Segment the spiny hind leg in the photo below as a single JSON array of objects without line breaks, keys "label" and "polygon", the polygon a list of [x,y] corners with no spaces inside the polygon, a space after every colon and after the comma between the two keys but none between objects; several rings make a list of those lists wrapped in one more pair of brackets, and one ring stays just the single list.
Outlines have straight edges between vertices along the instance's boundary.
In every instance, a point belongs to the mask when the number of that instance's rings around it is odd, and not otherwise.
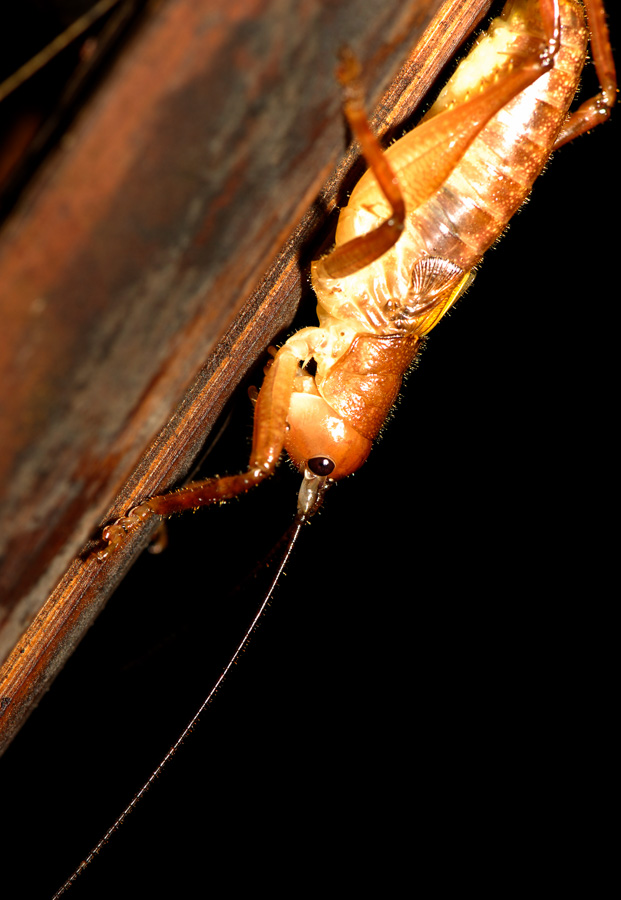
[{"label": "spiny hind leg", "polygon": [[391,215],[375,229],[336,248],[321,261],[329,277],[340,278],[353,274],[380,257],[395,244],[403,230],[406,212],[403,194],[378,140],[371,130],[364,107],[360,62],[349,48],[343,48],[337,72],[337,76],[343,89],[343,110],[353,136],[359,143],[368,166],[372,169],[380,188],[391,208]]},{"label": "spiny hind leg", "polygon": [[391,215],[375,229],[337,246],[314,265],[314,281],[343,278],[353,274],[376,260],[395,244],[404,227],[406,211],[411,213],[437,192],[459,163],[471,143],[494,115],[538,78],[551,66],[559,44],[559,12],[557,0],[540,0],[547,40],[517,66],[477,95],[456,106],[423,121],[391,149],[392,166],[371,130],[363,108],[359,66],[351,51],[344,55],[339,72],[339,78],[344,88],[344,111],[354,136],[360,143],[366,160],[391,208]]},{"label": "spiny hind leg", "polygon": [[616,101],[617,87],[616,72],[608,30],[605,18],[605,12],[602,0],[584,0],[591,39],[591,45],[593,60],[601,88],[601,92],[586,101],[568,116],[553,148],[556,149],[587,131],[608,120],[612,108]]}]

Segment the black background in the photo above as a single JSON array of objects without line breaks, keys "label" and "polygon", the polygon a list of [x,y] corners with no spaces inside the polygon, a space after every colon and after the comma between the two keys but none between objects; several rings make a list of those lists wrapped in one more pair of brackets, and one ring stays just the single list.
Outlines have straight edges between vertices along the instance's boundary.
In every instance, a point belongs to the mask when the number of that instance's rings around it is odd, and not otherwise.
[{"label": "black background", "polygon": [[[485,880],[490,859],[510,858],[501,876],[513,885],[539,852],[554,866],[553,844],[565,835],[567,850],[597,840],[606,785],[610,677],[611,539],[614,346],[607,345],[618,300],[618,138],[620,109],[612,122],[559,152],[500,244],[489,253],[470,292],[434,331],[391,422],[362,471],[332,490],[320,515],[304,531],[259,632],[196,730],[137,810],[72,890],[74,897],[219,896],[258,888],[296,896],[300,888],[348,893],[363,887],[391,896],[403,878]],[[283,463],[276,479],[236,503],[172,520],[167,553],[142,557],[2,760],[3,862],[19,875],[20,897],[47,898],[95,843],[159,760],[215,681],[261,600],[261,581],[234,589],[268,553],[291,521],[300,477]],[[249,450],[252,411],[241,390],[230,427],[205,464],[205,472],[242,469]],[[618,44],[618,14],[609,23]],[[310,297],[305,322],[314,322]]]}]

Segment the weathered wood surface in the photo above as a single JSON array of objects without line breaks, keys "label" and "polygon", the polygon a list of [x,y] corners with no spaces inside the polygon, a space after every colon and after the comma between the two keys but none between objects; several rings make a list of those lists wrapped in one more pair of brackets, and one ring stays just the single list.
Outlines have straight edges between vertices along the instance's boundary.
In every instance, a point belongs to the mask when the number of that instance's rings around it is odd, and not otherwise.
[{"label": "weathered wood surface", "polygon": [[[584,820],[594,822],[592,782],[609,739],[616,632],[602,525],[609,511],[616,381],[600,342],[615,300],[606,287],[618,237],[606,224],[618,200],[619,116],[558,153],[503,239],[486,257],[471,291],[433,333],[389,426],[361,473],[336,487],[300,542],[262,628],[182,752],[73,892],[90,900],[138,891],[149,897],[195,895],[197,874],[209,887],[230,879],[234,853],[234,891],[254,891],[288,860],[324,886],[335,883],[334,866],[348,890],[375,873],[384,891],[389,872],[406,881],[412,877],[412,833],[421,837],[427,879],[446,869],[446,840],[462,860],[479,857],[481,829],[464,844],[448,812],[482,810],[484,819],[496,823],[499,805],[550,795],[550,772],[557,772],[561,809],[567,783],[584,783]],[[105,830],[199,704],[259,601],[225,591],[264,554],[292,517],[300,478],[283,463],[274,479],[237,503],[172,520],[168,552],[156,558],[143,554],[2,760],[3,855],[33,896],[47,897]],[[242,466],[247,459],[251,412],[243,389],[231,427],[205,464],[204,475]],[[365,852],[361,863],[343,852],[344,835]],[[305,297],[305,322],[313,322],[313,297]],[[523,816],[514,823],[518,844],[523,831]],[[403,808],[413,812],[404,834]]]},{"label": "weathered wood surface", "polygon": [[[436,3],[385,3],[380,10],[363,2],[246,2],[226,5],[172,0],[157,8],[5,227],[0,248],[3,328],[1,355],[3,444],[0,454],[2,497],[2,586],[5,653],[35,614],[34,626],[16,647],[5,669],[2,739],[5,744],[77,642],[149,536],[145,532],[102,567],[90,553],[101,526],[136,502],[177,482],[188,469],[232,391],[278,333],[291,321],[302,290],[305,267],[321,241],[320,227],[347,184],[354,157],[351,153],[317,196],[344,143],[339,93],[333,75],[338,47],[347,40],[364,61],[371,101],[430,19]],[[384,130],[406,118],[487,3],[448,3],[377,112],[374,124]]]}]

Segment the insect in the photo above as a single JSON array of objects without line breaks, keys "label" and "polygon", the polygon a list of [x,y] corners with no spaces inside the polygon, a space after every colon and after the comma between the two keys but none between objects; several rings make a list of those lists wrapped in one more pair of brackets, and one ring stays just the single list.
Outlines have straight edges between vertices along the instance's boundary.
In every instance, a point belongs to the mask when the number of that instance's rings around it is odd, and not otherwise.
[{"label": "insect", "polygon": [[482,41],[419,126],[383,153],[368,129],[358,94],[354,58],[342,61],[347,117],[371,167],[354,191],[339,219],[334,249],[313,264],[312,281],[319,300],[319,325],[297,331],[273,356],[256,403],[253,443],[248,470],[238,475],[218,476],[193,482],[174,493],[148,499],[103,530],[107,546],[98,556],[103,562],[133,529],[149,519],[228,500],[248,491],[272,474],[284,449],[304,477],[297,506],[300,517],[312,516],[327,485],[357,471],[365,461],[401,388],[402,379],[419,352],[421,342],[469,286],[476,266],[526,199],[551,150],[606,119],[617,96],[613,60],[603,53],[603,14],[596,3],[588,6],[598,35],[596,61],[603,91],[567,118],[585,58],[587,35],[580,3],[543,0],[509,9],[493,28],[488,44]]},{"label": "insect", "polygon": [[[446,747],[465,734],[470,735],[478,732],[480,738],[481,732],[477,727],[483,725],[483,734],[490,736],[495,732],[498,724],[497,719],[493,720],[496,728],[489,726],[486,732],[484,714],[475,715],[468,721],[458,715],[459,701],[454,698],[454,706],[448,708],[444,705],[441,712],[434,717],[431,711],[431,702],[441,697],[445,704],[447,700],[455,690],[454,678],[451,678],[451,687],[443,692],[441,686],[442,680],[441,673],[437,673],[437,657],[442,658],[443,641],[447,639],[451,650],[455,651],[463,666],[467,663],[472,667],[471,657],[483,649],[486,643],[483,639],[471,645],[470,652],[459,651],[461,640],[459,624],[464,624],[463,611],[464,595],[459,596],[457,602],[450,602],[448,615],[454,620],[448,639],[442,627],[446,623],[443,616],[432,617],[436,629],[429,627],[429,623],[425,618],[421,621],[419,612],[417,620],[411,620],[407,629],[404,624],[404,617],[409,610],[404,610],[404,606],[410,606],[414,601],[418,607],[423,598],[433,596],[437,605],[438,600],[441,606],[448,602],[447,597],[453,594],[456,586],[472,583],[472,579],[468,578],[467,555],[451,545],[453,536],[457,534],[461,535],[475,528],[477,538],[469,543],[472,553],[491,555],[497,554],[506,541],[495,541],[496,536],[491,534],[489,511],[498,508],[499,504],[489,500],[485,508],[488,514],[481,514],[481,508],[476,508],[475,504],[482,504],[479,491],[482,478],[482,468],[475,468],[476,458],[483,455],[485,460],[485,468],[489,476],[489,465],[498,463],[496,459],[489,459],[494,455],[489,448],[498,449],[495,441],[504,445],[509,442],[509,436],[514,435],[513,429],[507,424],[506,419],[502,420],[506,437],[504,441],[498,441],[499,423],[497,418],[491,432],[483,432],[484,438],[479,426],[482,424],[479,418],[475,418],[474,423],[465,417],[460,420],[456,419],[460,404],[464,404],[468,397],[468,392],[451,397],[450,392],[456,388],[451,385],[443,396],[435,399],[435,403],[442,408],[442,415],[426,428],[427,433],[440,426],[442,418],[448,418],[453,427],[442,432],[442,437],[439,442],[430,434],[424,436],[428,437],[431,458],[437,468],[428,473],[414,464],[414,472],[408,472],[407,483],[403,490],[399,489],[400,500],[397,511],[387,515],[379,513],[375,507],[373,514],[392,526],[391,530],[399,533],[386,535],[384,543],[374,534],[373,551],[379,555],[381,562],[382,578],[381,582],[371,581],[371,577],[366,566],[361,565],[360,556],[366,556],[367,548],[360,550],[360,541],[364,536],[365,528],[358,532],[358,543],[350,550],[345,551],[345,559],[355,558],[357,562],[356,568],[363,568],[363,583],[366,579],[367,599],[370,595],[374,603],[372,614],[374,621],[373,630],[377,631],[381,619],[388,620],[390,624],[390,631],[382,632],[383,637],[376,636],[379,645],[384,640],[390,640],[390,655],[386,658],[380,655],[376,644],[371,649],[365,648],[358,661],[350,662],[351,670],[348,675],[347,670],[341,671],[338,676],[331,674],[323,678],[323,668],[332,666],[343,656],[342,645],[349,637],[347,619],[352,619],[360,613],[359,592],[352,588],[343,590],[344,595],[335,602],[330,592],[321,589],[321,585],[317,585],[316,569],[321,568],[323,578],[328,577],[330,569],[326,559],[332,551],[326,548],[325,537],[320,538],[319,546],[315,548],[313,555],[318,562],[313,565],[312,617],[321,621],[319,629],[312,620],[310,623],[304,615],[303,619],[304,627],[309,634],[307,636],[308,644],[304,643],[307,651],[302,651],[305,659],[304,667],[308,668],[310,660],[314,660],[314,667],[313,677],[309,682],[302,701],[299,687],[285,695],[281,694],[281,701],[288,714],[283,717],[282,706],[278,716],[284,726],[280,731],[280,751],[273,748],[270,752],[276,757],[270,761],[269,754],[265,757],[261,752],[261,745],[264,734],[274,727],[274,723],[266,719],[262,706],[263,698],[277,687],[272,683],[268,689],[265,685],[253,697],[257,718],[246,722],[236,734],[222,754],[222,759],[234,750],[239,750],[239,757],[236,757],[238,769],[242,773],[242,780],[249,767],[257,766],[260,770],[252,781],[251,796],[247,795],[248,787],[245,781],[239,795],[239,803],[244,794],[245,806],[249,806],[258,814],[255,820],[254,812],[248,820],[246,810],[241,823],[242,816],[237,811],[237,795],[229,797],[227,809],[229,814],[226,822],[242,843],[250,842],[253,826],[250,822],[254,823],[254,828],[260,828],[259,822],[265,822],[266,811],[273,810],[273,795],[271,789],[276,770],[280,769],[281,774],[286,773],[285,781],[289,784],[293,783],[300,786],[295,798],[288,802],[283,791],[279,797],[278,812],[286,819],[288,824],[292,822],[302,829],[303,840],[310,840],[311,834],[304,826],[307,808],[313,809],[315,800],[313,794],[323,779],[330,775],[330,787],[325,793],[321,792],[322,802],[334,804],[334,797],[339,795],[344,808],[349,807],[348,824],[352,825],[357,815],[362,815],[363,810],[372,807],[374,815],[381,815],[386,810],[379,797],[370,799],[368,791],[360,788],[361,773],[356,769],[356,761],[372,747],[374,748],[366,758],[365,766],[377,765],[375,737],[379,731],[382,735],[382,743],[388,740],[391,750],[384,763],[386,770],[390,758],[397,754],[405,770],[415,752],[410,738],[411,689],[397,701],[394,709],[390,704],[390,700],[386,695],[386,687],[379,696],[374,691],[374,677],[367,681],[365,675],[361,673],[364,669],[374,671],[373,663],[369,661],[377,653],[376,667],[384,669],[388,664],[399,667],[394,679],[398,681],[400,676],[411,675],[410,667],[412,663],[403,664],[403,669],[399,664],[405,660],[410,660],[413,655],[418,657],[414,670],[417,695],[423,681],[426,697],[424,701],[425,708],[419,716],[426,722],[425,733],[433,732],[433,724],[441,728],[445,715],[453,719],[454,733],[450,728],[441,730],[442,739],[434,748],[435,752],[440,749],[446,754]],[[463,485],[464,478],[463,471],[456,481],[450,477],[450,467],[455,455],[455,436],[453,432],[457,428],[456,421],[462,422],[462,428],[458,428],[460,441],[467,443],[472,442],[477,445],[477,452],[467,457],[466,471],[474,484]],[[413,510],[408,515],[425,524],[431,535],[419,539],[415,535],[412,544],[404,552],[402,536],[407,524],[402,524],[403,510],[403,493],[411,495],[413,481],[416,498],[414,502],[409,498],[407,502]],[[447,556],[453,566],[459,570],[456,576],[449,581],[450,586],[436,583],[435,591],[430,589],[430,584],[426,579],[426,568],[431,569],[446,565]],[[473,613],[470,603],[470,615],[474,615],[476,621],[482,626],[487,615],[493,610],[497,609],[498,597],[498,581],[490,578],[491,584],[486,586],[490,601],[484,606],[480,605]],[[367,497],[362,508],[354,511],[351,505],[349,515],[344,512],[344,519],[347,523],[347,528],[354,527],[357,521],[366,521],[370,518],[369,507],[371,500]],[[379,724],[376,722],[371,732],[365,728],[369,706],[381,706],[387,708]],[[426,481],[431,480],[436,484],[443,478],[449,478],[450,486],[444,488],[439,500],[436,493],[433,508],[431,499],[433,495],[428,492]],[[211,778],[207,777],[207,783],[204,796],[201,802],[201,810],[209,810],[211,800],[210,793],[216,791],[217,773]],[[402,796],[403,786],[399,779],[392,780],[392,773],[388,773],[388,785],[384,782],[381,793],[388,794],[394,792]],[[387,455],[383,453],[384,448],[381,443],[377,451],[383,455],[379,472],[394,471],[394,451]],[[332,751],[334,744],[339,742],[346,731],[350,732],[351,742],[341,756],[337,753],[336,761]],[[273,852],[272,840],[269,836],[265,843],[260,841],[257,857],[251,857],[258,862]],[[468,680],[469,690],[483,689],[484,677],[483,671],[478,671],[475,675],[471,674]],[[489,689],[482,691],[488,704],[496,710],[502,695],[501,690],[497,694]],[[340,683],[346,685],[345,689],[332,699],[334,705],[330,706],[331,712],[326,709],[326,695],[335,692],[334,684],[340,679]],[[453,759],[449,753],[442,757],[442,762],[435,761],[434,772],[438,774],[445,771],[444,762],[449,769]],[[145,859],[151,868],[162,852],[162,848],[158,845],[155,850],[152,846]],[[529,296],[529,313],[536,300],[537,291],[531,286],[533,278],[532,273],[526,282],[525,291],[530,287]],[[417,759],[418,767],[426,770],[428,765],[432,765],[433,753],[429,750],[423,753],[422,759]],[[196,849],[199,861],[207,857],[212,858],[213,844],[210,845],[208,855],[204,844],[198,842]],[[410,469],[410,457],[404,448],[399,464],[400,472]],[[497,484],[507,478],[506,463],[506,455],[504,461],[493,480]],[[338,627],[335,620],[337,614],[333,607],[338,604],[347,608],[349,612],[345,618],[339,620]],[[395,644],[395,631],[411,631],[414,636],[409,637],[401,643]],[[347,490],[346,507],[352,503],[352,495],[355,490],[348,490],[346,481],[335,496]],[[519,641],[517,637],[510,656],[514,664],[519,660]],[[399,596],[389,597],[392,613],[386,609],[386,583],[388,579],[389,590]],[[489,371],[490,367],[489,360],[484,364],[485,376],[480,378],[479,385],[489,383]],[[304,745],[304,762],[300,768],[295,750]],[[338,829],[333,827],[328,822],[328,831],[331,839],[338,841]],[[524,336],[520,335],[519,347],[516,347],[515,355],[517,360],[524,349]],[[506,393],[500,390],[497,401],[492,405],[495,413],[501,401],[506,400]],[[524,292],[511,303],[515,309],[523,309],[519,304],[524,302]],[[230,832],[223,826],[222,833],[223,848],[230,838]],[[330,548],[336,547],[339,537],[338,532],[327,542]],[[408,568],[408,585],[404,588],[402,573],[404,566]],[[300,651],[295,640],[293,644],[297,647],[289,656],[288,663],[293,663],[293,659]],[[532,254],[532,246],[538,247],[542,245],[543,238],[528,242]],[[434,545],[440,543],[442,552],[436,555],[431,552]],[[292,675],[280,680],[293,684],[296,680],[296,676]],[[513,505],[508,498],[503,498],[501,504],[515,507],[515,495]],[[326,654],[326,643],[334,642],[331,648],[335,653]],[[454,491],[462,483],[461,491],[457,504]],[[93,881],[86,890],[86,896],[93,896]],[[295,590],[295,606],[304,605]],[[505,662],[501,669],[508,675],[511,666]],[[473,350],[469,348],[467,364],[472,364]],[[323,766],[323,756],[324,752],[330,757],[327,765]],[[361,584],[349,579],[349,569],[346,569],[348,586],[353,583]],[[431,365],[431,358],[433,354],[429,353],[424,366]],[[188,790],[193,792],[198,788],[194,780]],[[430,791],[427,809],[432,807],[432,791]],[[178,885],[179,871],[175,868],[175,885]],[[486,342],[478,332],[479,343],[484,346]],[[284,830],[275,832],[281,840],[284,836]],[[305,858],[301,865],[310,862],[310,852],[308,857],[304,854]],[[430,646],[422,646],[429,641],[430,631],[433,636]],[[317,699],[317,694],[320,698],[314,708],[311,698]],[[424,392],[422,388],[417,393],[418,402]],[[361,700],[355,701],[356,692],[361,692]],[[214,773],[220,772],[217,761],[214,765]],[[291,630],[300,635],[300,625]],[[466,700],[466,691],[462,694],[458,693],[462,700]],[[360,641],[360,637],[356,635],[353,640],[354,644]],[[461,468],[464,461],[460,461],[455,468]],[[261,765],[269,766],[268,771],[262,770]],[[146,813],[141,819],[142,823],[150,814]],[[470,633],[471,639],[476,631],[476,626]],[[331,629],[335,629],[333,635],[325,633]],[[355,721],[360,722],[360,727],[352,726]],[[414,435],[414,441],[420,441],[420,436]],[[404,721],[403,712],[404,708],[408,711]],[[508,720],[505,724],[508,733],[510,728]],[[137,586],[129,588],[137,594]],[[98,888],[104,896],[106,888]],[[449,443],[448,438],[452,433],[453,441]],[[396,840],[397,835],[393,832],[390,836]],[[414,567],[415,573],[413,577],[410,567]],[[343,519],[338,529],[343,530]],[[151,602],[153,595],[150,594],[147,602]],[[403,447],[410,447],[408,443],[404,441]],[[173,587],[169,596],[175,596]],[[449,779],[449,783],[455,788],[455,783]],[[395,723],[397,719],[401,722],[395,728]],[[407,415],[407,410],[402,410],[402,415]],[[252,502],[250,496],[243,500]],[[392,545],[393,555],[388,555]],[[474,582],[479,586],[481,581],[478,579]],[[374,497],[372,501],[374,505],[378,498]],[[525,631],[518,629],[520,634],[524,635]],[[158,692],[157,687],[154,693],[157,699]],[[539,440],[534,439],[533,443],[539,444]],[[418,738],[415,745],[418,753]],[[429,676],[429,672],[435,672],[434,676]],[[153,881],[158,884],[156,874]],[[414,633],[415,628],[418,632],[418,638]],[[516,477],[513,470],[510,477]],[[473,505],[479,514],[473,512]],[[302,677],[299,668],[296,673]],[[323,648],[318,654],[317,647]],[[368,465],[373,465],[372,457]],[[355,737],[351,738],[351,732],[355,733]],[[296,836],[296,844],[299,837],[299,832]],[[436,656],[436,664],[434,667],[434,656]],[[458,668],[461,673],[462,669],[458,663]],[[161,890],[160,897],[166,892]],[[415,379],[411,379],[413,388]],[[187,570],[187,561],[183,567]],[[363,837],[361,828],[359,837]],[[262,630],[267,633],[270,628]],[[453,323],[450,319],[447,326]],[[497,640],[496,632],[492,633]],[[420,634],[426,635],[423,640]],[[549,251],[549,243],[545,248]],[[204,747],[200,753],[206,752]],[[395,809],[402,804],[397,803]],[[131,831],[136,830],[129,825]],[[359,682],[364,678],[363,685]],[[529,238],[532,233],[529,228]],[[463,429],[467,423],[468,429]],[[445,455],[440,455],[443,449]],[[311,534],[316,529],[310,529]],[[338,640],[333,636],[338,634]],[[300,809],[305,810],[300,815]],[[354,489],[359,485],[353,484]],[[451,379],[455,381],[455,374]],[[401,750],[405,751],[401,757]],[[201,773],[201,780],[205,773]],[[373,833],[377,837],[377,830]],[[160,874],[160,888],[162,883]],[[420,720],[417,714],[415,719]],[[463,453],[468,453],[464,448]],[[277,674],[282,676],[282,671]],[[554,319],[558,319],[557,313]],[[261,640],[265,637],[261,634]],[[190,752],[192,747],[188,745]],[[315,853],[311,851],[313,858]],[[417,377],[423,373],[419,372]],[[111,890],[109,885],[107,891]],[[462,366],[466,366],[465,361]]]}]

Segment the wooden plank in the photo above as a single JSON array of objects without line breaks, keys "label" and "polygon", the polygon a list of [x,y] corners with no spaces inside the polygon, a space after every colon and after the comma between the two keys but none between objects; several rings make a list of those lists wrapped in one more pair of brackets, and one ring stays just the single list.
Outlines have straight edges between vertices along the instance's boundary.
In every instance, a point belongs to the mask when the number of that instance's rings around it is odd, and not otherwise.
[{"label": "wooden plank", "polygon": [[[66,658],[143,545],[147,535],[101,567],[83,541],[97,536],[107,504],[117,495],[102,521],[109,521],[136,502],[175,483],[186,472],[230,394],[270,341],[290,322],[300,297],[304,268],[320,241],[317,231],[351,173],[352,158],[346,159],[294,232],[289,234],[332,166],[344,132],[333,72],[338,46],[347,39],[365,62],[374,91],[430,18],[433,5],[401,4],[370,13],[364,4],[344,4],[341,18],[318,1],[294,10],[277,3],[240,3],[229,8],[171,0],[143,29],[5,229],[0,260],[7,326],[3,335],[3,420],[13,423],[2,451],[4,563],[2,571],[6,645],[36,613],[34,625],[7,661],[3,734],[5,742]],[[406,117],[484,4],[475,4],[457,14],[448,3],[420,53],[409,64],[377,115],[387,126]],[[386,114],[414,71],[420,76],[389,118]],[[64,568],[60,584],[36,614]],[[313,34],[294,25],[310,19]]]},{"label": "wooden plank", "polygon": [[[111,843],[79,890],[88,898],[123,893],[130,876],[149,897],[193,893],[197,868],[206,885],[229,873],[232,848],[241,886],[253,889],[287,859],[327,880],[344,835],[374,854],[377,868],[411,877],[410,832],[403,836],[402,808],[417,810],[413,829],[428,836],[432,870],[445,865],[445,844],[436,842],[457,797],[495,811],[507,773],[523,772],[535,796],[546,792],[549,769],[530,748],[546,746],[571,774],[596,771],[612,698],[606,692],[614,650],[606,647],[608,597],[600,570],[603,509],[609,502],[605,450],[615,397],[598,337],[604,329],[589,316],[589,334],[578,338],[587,310],[601,295],[592,289],[614,258],[616,233],[604,226],[618,189],[613,181],[602,191],[601,178],[616,165],[619,121],[613,121],[558,153],[503,241],[487,256],[470,293],[433,334],[389,427],[360,474],[338,486],[305,534],[266,621],[236,672],[143,807]],[[259,558],[292,516],[299,477],[282,465],[276,478],[238,503],[173,520],[168,553],[140,560],[3,759],[3,805],[11,836],[3,846],[5,856],[28,873],[30,892],[43,896],[104,830],[204,693],[251,610],[221,588]],[[206,464],[205,474],[239,466],[246,460],[250,412],[242,395],[239,431],[220,443]],[[238,611],[240,622],[219,628],[221,608]],[[351,859],[344,858],[338,872],[349,879]],[[266,828],[266,816],[276,809],[280,822]]]}]

